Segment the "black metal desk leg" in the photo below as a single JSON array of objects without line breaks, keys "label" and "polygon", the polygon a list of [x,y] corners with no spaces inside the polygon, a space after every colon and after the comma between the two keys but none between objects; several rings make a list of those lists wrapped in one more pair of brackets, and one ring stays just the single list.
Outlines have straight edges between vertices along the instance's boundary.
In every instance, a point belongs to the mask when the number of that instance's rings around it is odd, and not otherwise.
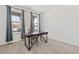
[{"label": "black metal desk leg", "polygon": [[38,44],[38,37],[36,37],[36,41]]},{"label": "black metal desk leg", "polygon": [[25,37],[24,41],[25,47],[26,45],[26,39]]},{"label": "black metal desk leg", "polygon": [[48,38],[47,33],[46,35],[46,44],[48,40]]},{"label": "black metal desk leg", "polygon": [[30,38],[29,37],[28,42],[28,50],[31,50],[30,42],[31,43]]}]

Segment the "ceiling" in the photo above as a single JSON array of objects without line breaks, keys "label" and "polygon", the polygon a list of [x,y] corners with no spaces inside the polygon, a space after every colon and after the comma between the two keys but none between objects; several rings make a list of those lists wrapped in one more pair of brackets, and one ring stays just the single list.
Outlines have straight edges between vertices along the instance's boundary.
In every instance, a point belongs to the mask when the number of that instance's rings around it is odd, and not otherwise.
[{"label": "ceiling", "polygon": [[39,12],[44,12],[52,10],[58,6],[55,5],[20,5],[20,7],[29,8],[35,10]]},{"label": "ceiling", "polygon": [[79,6],[71,5],[73,6],[69,5],[65,6],[67,5],[17,5],[20,7],[28,9],[27,8],[30,10],[30,9],[34,10],[38,12],[45,12],[56,9],[56,8],[60,8],[61,10],[61,7],[68,8],[72,8],[73,10],[73,7],[78,8],[79,8]]}]

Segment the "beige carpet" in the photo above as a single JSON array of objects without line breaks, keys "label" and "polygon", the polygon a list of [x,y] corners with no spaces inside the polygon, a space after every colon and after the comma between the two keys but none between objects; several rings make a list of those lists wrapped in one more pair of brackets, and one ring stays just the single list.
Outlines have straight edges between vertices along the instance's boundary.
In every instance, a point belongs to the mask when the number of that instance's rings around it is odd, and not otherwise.
[{"label": "beige carpet", "polygon": [[79,47],[78,47],[68,44],[57,41],[53,40],[54,39],[49,39],[48,43],[44,43],[40,41],[39,40],[38,44],[35,44],[31,50],[32,51],[28,51],[26,47],[24,45],[24,41],[22,41],[11,44],[3,46],[0,46],[0,53],[3,54],[75,54],[79,53]]}]

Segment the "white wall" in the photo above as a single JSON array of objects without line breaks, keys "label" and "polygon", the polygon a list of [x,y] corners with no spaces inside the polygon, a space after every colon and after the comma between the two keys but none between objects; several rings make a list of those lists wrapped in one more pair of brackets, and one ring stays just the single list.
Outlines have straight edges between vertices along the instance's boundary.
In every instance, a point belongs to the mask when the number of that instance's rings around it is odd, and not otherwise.
[{"label": "white wall", "polygon": [[58,7],[53,9],[53,10],[43,13],[43,31],[48,31],[49,35],[48,34],[49,38],[50,38],[61,41],[71,44],[78,46],[79,46],[79,6],[60,6]]},{"label": "white wall", "polygon": [[6,7],[5,6],[1,6],[0,4],[0,45],[4,44],[5,43],[6,35]]}]

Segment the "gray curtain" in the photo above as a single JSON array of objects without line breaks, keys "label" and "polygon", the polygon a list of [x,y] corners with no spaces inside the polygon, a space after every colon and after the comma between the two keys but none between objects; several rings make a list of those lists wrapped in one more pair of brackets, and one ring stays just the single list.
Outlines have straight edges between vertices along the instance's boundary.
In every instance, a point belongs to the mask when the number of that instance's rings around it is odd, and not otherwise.
[{"label": "gray curtain", "polygon": [[13,40],[12,33],[12,29],[11,16],[11,7],[9,6],[7,6],[7,20],[6,33],[6,42],[9,42]]},{"label": "gray curtain", "polygon": [[40,14],[38,14],[39,16],[39,32],[41,32],[41,26],[40,22],[41,22],[40,18]]},{"label": "gray curtain", "polygon": [[24,10],[22,10],[22,24],[21,35],[21,39],[23,39],[23,33],[25,33],[25,26],[24,15]]},{"label": "gray curtain", "polygon": [[32,12],[30,12],[31,19],[30,26],[30,30],[33,31],[33,29],[32,26],[33,28],[32,21],[33,17],[32,16]]},{"label": "gray curtain", "polygon": [[31,16],[31,23],[30,26],[31,24],[30,29],[33,33],[34,29],[34,16],[32,14],[34,13],[30,12]]}]

